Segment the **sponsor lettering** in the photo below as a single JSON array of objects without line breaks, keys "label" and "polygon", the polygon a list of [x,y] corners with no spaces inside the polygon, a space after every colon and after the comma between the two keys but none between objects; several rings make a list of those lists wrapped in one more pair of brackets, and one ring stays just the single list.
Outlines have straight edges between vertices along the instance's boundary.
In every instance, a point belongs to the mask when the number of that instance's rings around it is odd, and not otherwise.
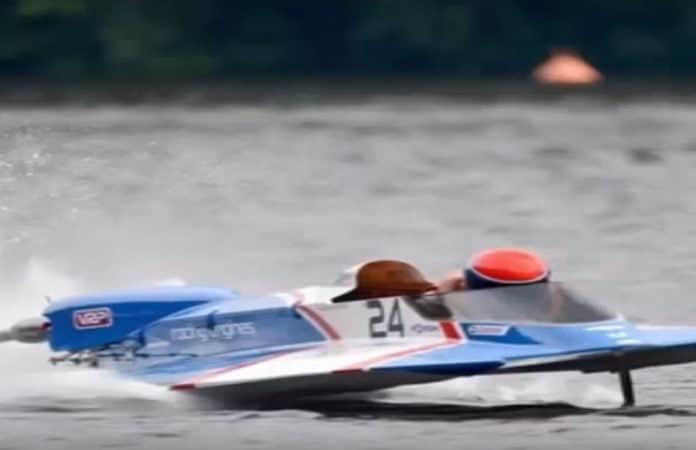
[{"label": "sponsor lettering", "polygon": [[111,309],[107,307],[98,308],[73,311],[73,327],[80,330],[83,329],[107,328],[113,326],[113,315]]},{"label": "sponsor lettering", "polygon": [[439,331],[439,327],[437,325],[429,324],[423,324],[419,323],[411,326],[411,330],[417,334],[426,333],[436,332]]},{"label": "sponsor lettering", "polygon": [[257,334],[254,322],[239,322],[237,323],[227,323],[215,325],[213,328],[199,327],[187,327],[175,328],[170,330],[170,337],[172,341],[186,341],[197,340],[203,342],[207,342],[213,340],[231,340],[241,336],[248,336]]},{"label": "sponsor lettering", "polygon": [[510,326],[500,325],[482,325],[471,325],[467,327],[467,334],[471,336],[503,336],[507,334],[509,330]]}]

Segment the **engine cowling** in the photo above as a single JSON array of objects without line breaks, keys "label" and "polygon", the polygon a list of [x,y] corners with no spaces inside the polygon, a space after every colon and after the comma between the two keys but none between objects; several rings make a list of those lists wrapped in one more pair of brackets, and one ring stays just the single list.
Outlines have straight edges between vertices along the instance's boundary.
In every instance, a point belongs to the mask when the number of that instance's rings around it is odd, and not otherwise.
[{"label": "engine cowling", "polygon": [[239,294],[228,289],[205,287],[174,287],[170,286],[108,293],[67,298],[53,302],[44,310],[43,315],[48,318],[51,328],[48,339],[51,348],[56,351],[78,351],[103,348],[109,345],[121,342],[152,322],[181,310],[205,303],[236,298]]}]

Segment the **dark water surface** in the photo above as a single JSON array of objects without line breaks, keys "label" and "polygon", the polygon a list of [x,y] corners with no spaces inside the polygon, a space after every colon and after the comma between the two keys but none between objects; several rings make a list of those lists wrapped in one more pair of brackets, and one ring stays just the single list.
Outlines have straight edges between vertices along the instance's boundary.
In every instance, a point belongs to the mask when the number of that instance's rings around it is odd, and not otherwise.
[{"label": "dark water surface", "polygon": [[[506,100],[504,96],[445,96],[404,92],[333,99],[302,98],[191,105],[164,104],[0,107],[0,326],[42,309],[42,297],[174,280],[230,285],[245,291],[261,292],[332,280],[342,268],[371,257],[395,257],[413,261],[432,277],[462,265],[472,252],[493,245],[520,245],[540,249],[552,263],[555,278],[567,280],[633,320],[696,324],[696,230],[694,226],[696,174],[696,103],[671,96],[574,95]],[[639,406],[622,410],[616,380],[610,375],[570,374],[463,379],[435,385],[410,387],[359,398],[323,400],[274,411],[216,410],[156,389],[84,370],[48,367],[44,349],[14,345],[0,348],[0,449],[171,448],[475,448],[695,448],[696,372],[693,365],[641,370],[635,374]]]}]

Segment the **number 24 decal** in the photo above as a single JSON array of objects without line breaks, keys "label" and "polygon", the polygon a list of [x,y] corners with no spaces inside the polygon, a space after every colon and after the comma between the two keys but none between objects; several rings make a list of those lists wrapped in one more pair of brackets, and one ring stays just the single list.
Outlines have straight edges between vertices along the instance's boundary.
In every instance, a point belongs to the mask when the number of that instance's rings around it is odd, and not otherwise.
[{"label": "number 24 decal", "polygon": [[375,310],[374,314],[369,318],[369,333],[371,338],[382,338],[386,337],[392,333],[398,333],[402,338],[404,335],[404,328],[398,299],[395,299],[391,306],[391,310],[385,316],[385,302],[377,300],[370,300],[366,302],[367,308]]}]

